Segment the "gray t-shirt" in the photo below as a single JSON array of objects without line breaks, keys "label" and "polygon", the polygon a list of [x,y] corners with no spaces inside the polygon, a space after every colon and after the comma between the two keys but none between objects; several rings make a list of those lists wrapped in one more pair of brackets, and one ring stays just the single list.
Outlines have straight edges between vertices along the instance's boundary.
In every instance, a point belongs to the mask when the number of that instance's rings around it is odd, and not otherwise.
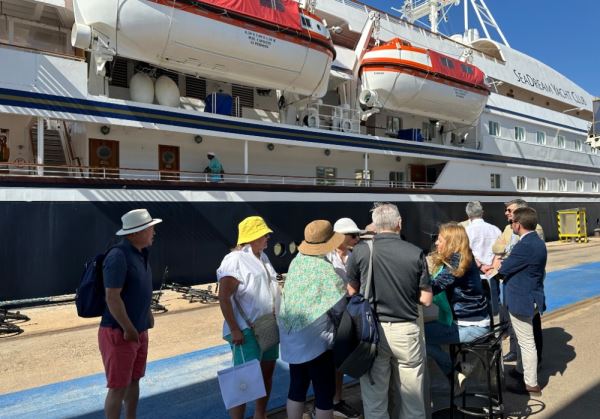
[{"label": "gray t-shirt", "polygon": [[[398,234],[390,233],[382,233],[375,235],[373,245],[374,249],[372,282],[371,289],[371,301],[374,306],[380,322],[398,322],[413,321],[417,319],[420,290],[431,288],[431,281],[424,253],[421,249],[401,239]],[[360,284],[361,293],[364,293],[365,284],[368,273],[370,253],[367,243],[361,242],[356,246],[347,262],[347,276],[350,282],[355,282]]]}]

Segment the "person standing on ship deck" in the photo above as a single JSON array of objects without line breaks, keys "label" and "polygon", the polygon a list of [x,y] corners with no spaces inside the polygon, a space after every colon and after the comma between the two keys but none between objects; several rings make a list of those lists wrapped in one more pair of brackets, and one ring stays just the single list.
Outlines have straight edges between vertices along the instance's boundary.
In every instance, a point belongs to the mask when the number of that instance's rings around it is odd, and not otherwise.
[{"label": "person standing on ship deck", "polygon": [[[263,250],[266,249],[271,230],[261,216],[249,216],[239,223],[237,247],[225,257],[217,270],[217,278],[219,282],[219,304],[224,317],[223,332],[224,339],[229,342],[232,350],[234,366],[255,359],[260,361],[266,393],[266,397],[256,400],[254,419],[266,419],[266,409],[272,385],[272,378],[276,361],[279,356],[279,345],[275,345],[262,352],[250,324],[256,321],[259,317],[271,313],[278,315],[280,303],[280,291],[276,278],[277,274]],[[234,419],[244,418],[246,404],[229,409],[230,416]]]},{"label": "person standing on ship deck", "polygon": [[98,334],[99,346],[106,374],[108,391],[104,408],[107,419],[119,419],[121,412],[121,407],[124,403],[126,419],[135,419],[139,397],[139,381],[145,374],[148,349],[148,330],[154,326],[154,319],[151,311],[152,287],[152,274],[149,263],[148,247],[152,245],[155,233],[154,226],[163,220],[153,219],[146,209],[135,209],[122,216],[122,229],[115,234],[125,237],[120,243],[109,251],[103,263],[103,276],[106,299],[106,306],[100,325]]},{"label": "person standing on ship deck", "polygon": [[209,179],[213,182],[218,182],[223,180],[224,169],[222,165],[216,156],[215,152],[207,152],[207,156],[209,163],[208,165],[203,172],[211,174]]}]

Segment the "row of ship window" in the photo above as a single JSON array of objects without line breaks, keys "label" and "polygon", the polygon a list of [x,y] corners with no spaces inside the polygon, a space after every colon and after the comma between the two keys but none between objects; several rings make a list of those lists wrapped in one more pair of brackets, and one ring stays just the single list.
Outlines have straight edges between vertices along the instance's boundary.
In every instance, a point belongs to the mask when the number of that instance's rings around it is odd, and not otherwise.
[{"label": "row of ship window", "polygon": [[[516,176],[516,186],[517,190],[522,191],[528,190],[528,179],[524,176]],[[501,178],[501,174],[490,174],[491,188],[494,189],[499,189],[501,186],[500,182]],[[541,177],[538,180],[538,191],[549,191],[549,182],[547,178]],[[563,192],[569,191],[567,179],[562,179],[558,179],[558,191]],[[575,180],[575,190],[578,192],[584,192],[584,180]],[[592,192],[599,193],[599,183],[596,181],[591,181],[591,188]]]},{"label": "row of ship window", "polygon": [[[494,121],[488,121],[489,135],[500,137],[500,126],[498,122]],[[524,127],[520,127],[516,126],[518,127],[514,127],[514,139],[517,141],[526,141],[526,131]],[[539,145],[546,145],[546,133],[543,131],[536,131],[536,143]],[[557,147],[560,148],[566,149],[566,137],[563,135],[557,135]],[[575,140],[574,147],[575,151],[583,151],[583,141],[579,140]],[[598,154],[598,150],[595,148],[591,148],[591,152],[594,154]]]}]

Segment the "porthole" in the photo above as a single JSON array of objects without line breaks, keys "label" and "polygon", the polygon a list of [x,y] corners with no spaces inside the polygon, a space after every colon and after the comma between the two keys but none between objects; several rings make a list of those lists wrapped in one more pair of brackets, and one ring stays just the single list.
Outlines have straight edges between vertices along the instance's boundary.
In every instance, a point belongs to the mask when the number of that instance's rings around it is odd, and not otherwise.
[{"label": "porthole", "polygon": [[288,246],[289,252],[292,255],[296,254],[298,250],[297,248],[297,244],[294,242],[290,242]]},{"label": "porthole", "polygon": [[281,243],[276,243],[273,248],[273,251],[275,256],[280,257],[284,256],[286,252],[286,250],[285,246]]},{"label": "porthole", "polygon": [[111,148],[105,145],[100,145],[96,150],[96,156],[103,160],[107,160],[111,158],[112,154],[112,152]]}]

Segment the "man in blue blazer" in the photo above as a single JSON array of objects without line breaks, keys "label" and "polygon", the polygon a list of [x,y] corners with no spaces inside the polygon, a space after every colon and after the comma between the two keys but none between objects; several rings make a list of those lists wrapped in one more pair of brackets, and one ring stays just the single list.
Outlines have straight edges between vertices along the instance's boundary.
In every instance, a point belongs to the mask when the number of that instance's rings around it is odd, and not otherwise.
[{"label": "man in blue blazer", "polygon": [[511,376],[519,379],[519,385],[515,387],[507,386],[508,391],[536,396],[541,396],[541,390],[537,380],[537,366],[538,360],[532,322],[536,313],[542,312],[545,306],[543,282],[547,257],[546,245],[535,232],[537,224],[537,214],[534,209],[526,207],[516,209],[513,213],[512,231],[521,238],[510,254],[499,266],[499,273],[504,276],[504,290],[505,302],[517,340],[519,349],[516,368],[510,372]]}]

